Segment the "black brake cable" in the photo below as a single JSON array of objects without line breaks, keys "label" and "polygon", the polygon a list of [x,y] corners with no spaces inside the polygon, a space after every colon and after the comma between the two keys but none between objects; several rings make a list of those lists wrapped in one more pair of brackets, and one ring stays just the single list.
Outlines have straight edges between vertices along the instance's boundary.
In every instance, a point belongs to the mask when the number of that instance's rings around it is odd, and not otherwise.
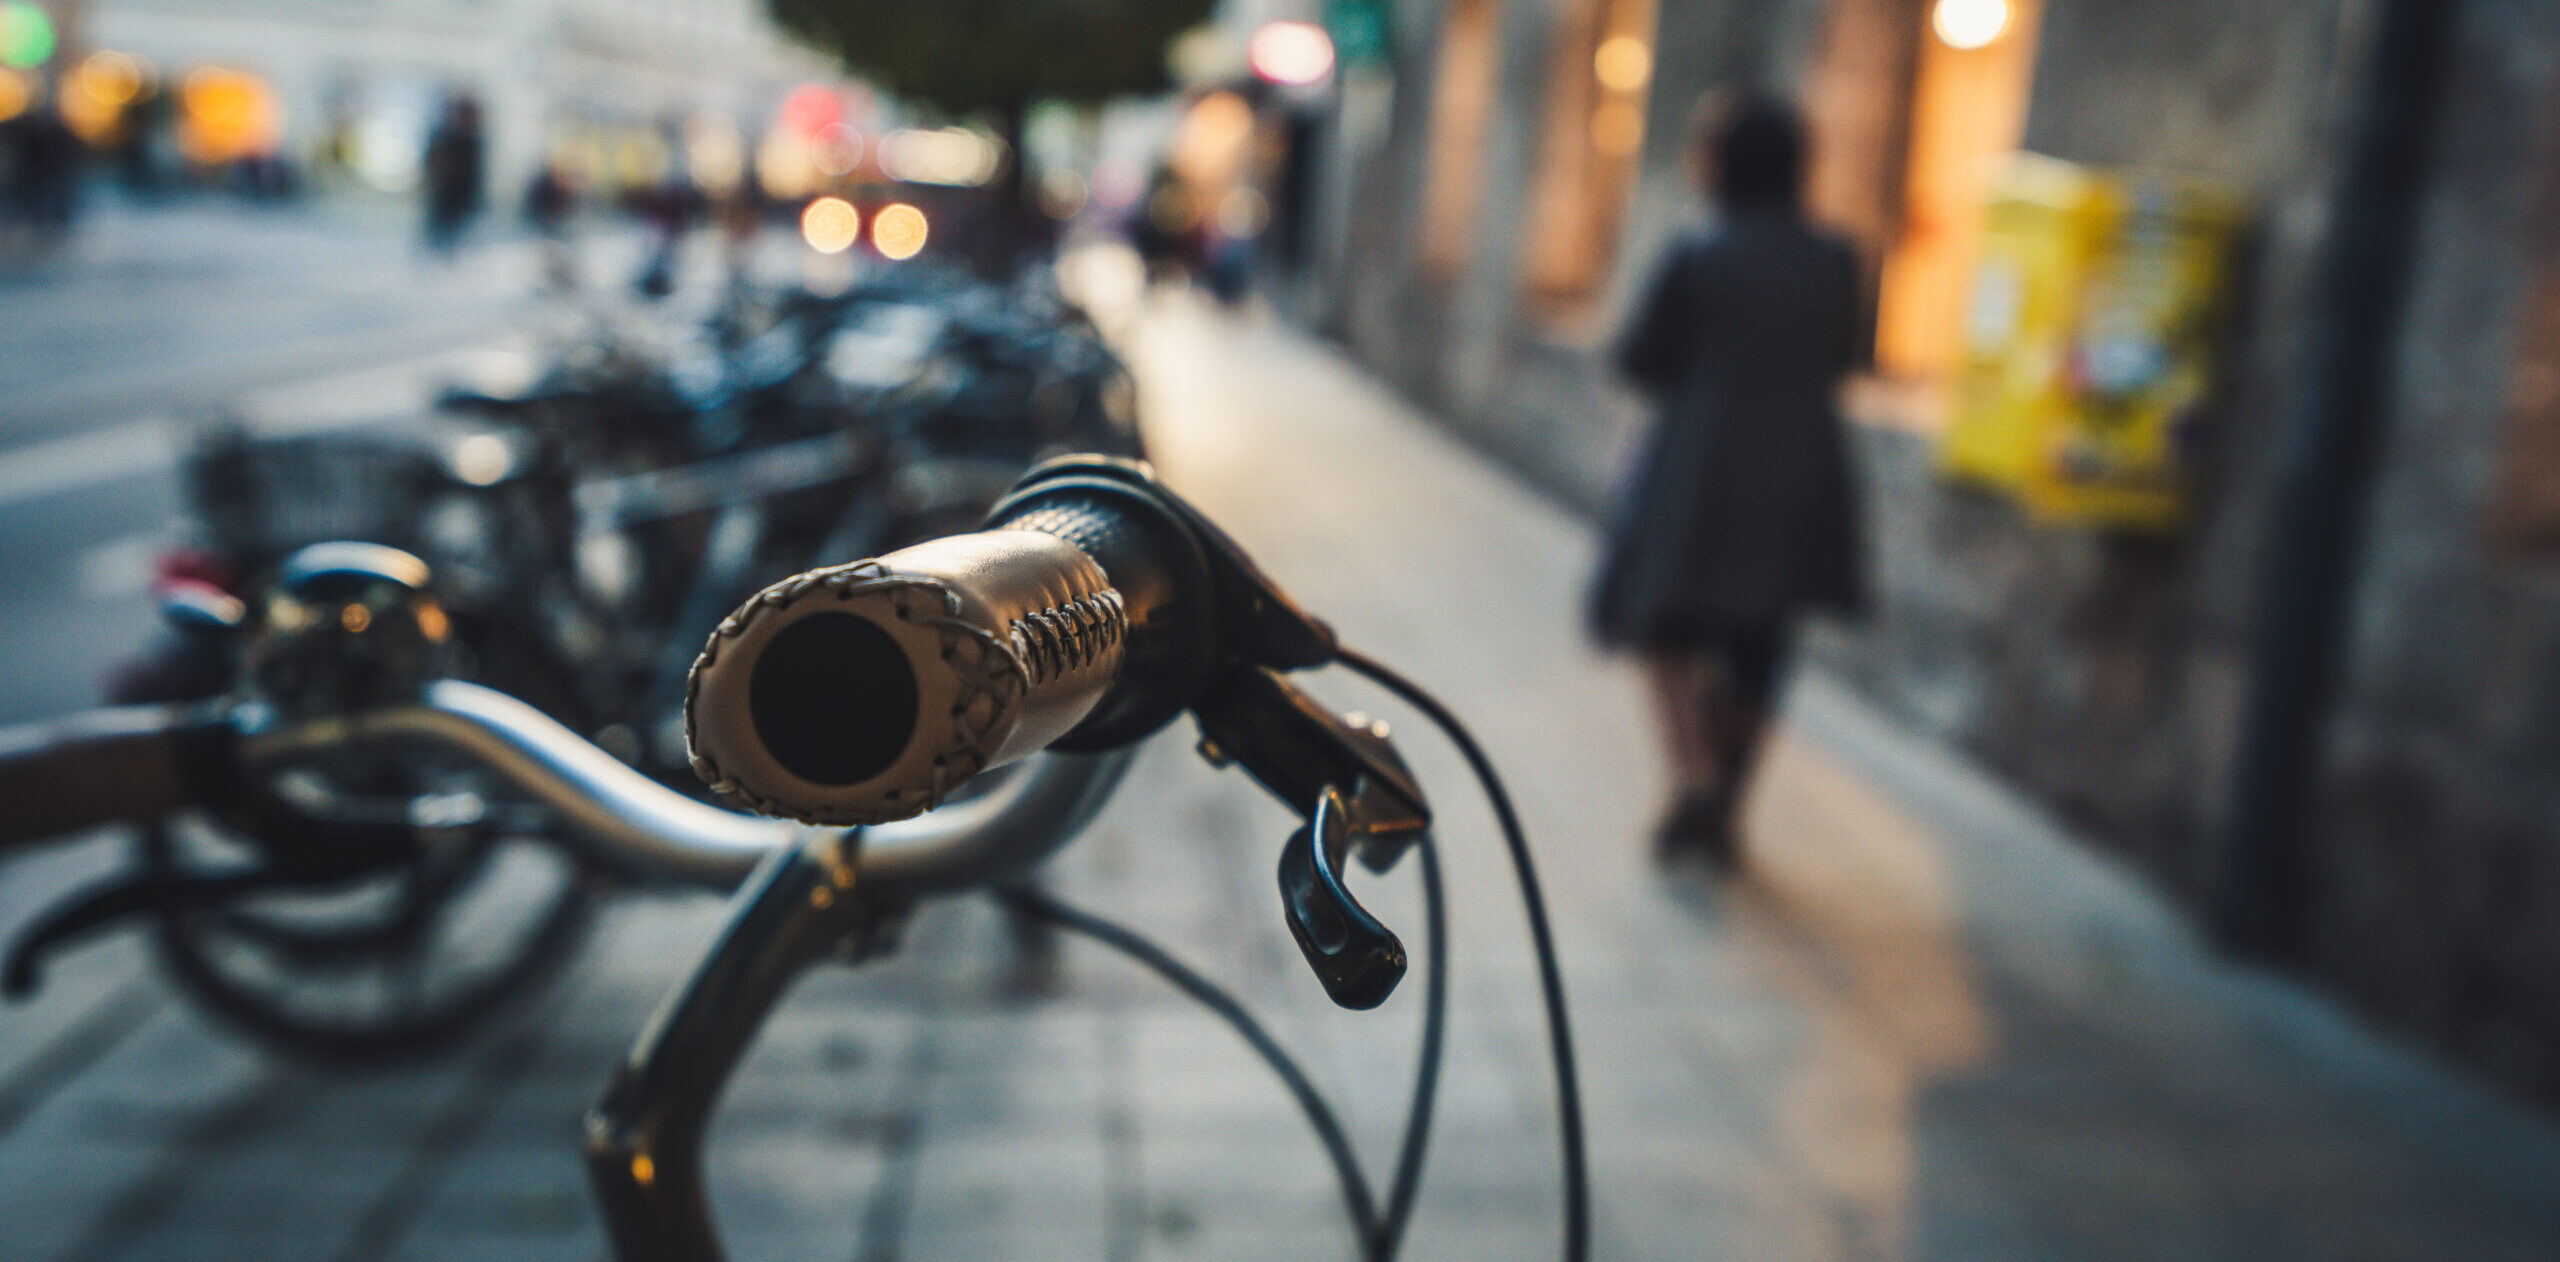
[{"label": "black brake cable", "polygon": [[1589,1189],[1581,1104],[1559,964],[1527,841],[1508,796],[1490,762],[1457,718],[1422,688],[1385,665],[1346,647],[1337,650],[1336,661],[1402,698],[1438,726],[1469,762],[1496,814],[1515,869],[1538,966],[1555,1075],[1564,1184],[1565,1260],[1581,1262],[1589,1256]]},{"label": "black brake cable", "polygon": [[1027,886],[1007,886],[995,892],[998,899],[1019,912],[1085,934],[1153,969],[1228,1022],[1282,1079],[1316,1131],[1334,1165],[1367,1262],[1393,1262],[1418,1193],[1445,1047],[1447,989],[1446,908],[1436,847],[1427,836],[1418,842],[1426,932],[1425,1009],[1407,1118],[1386,1212],[1382,1217],[1342,1126],[1307,1074],[1230,993],[1135,932]]},{"label": "black brake cable", "polygon": [[1090,937],[1144,965],[1217,1014],[1239,1033],[1278,1075],[1303,1111],[1334,1165],[1357,1236],[1366,1244],[1377,1236],[1379,1222],[1375,1199],[1337,1116],[1297,1062],[1231,994],[1138,933],[1102,917],[1077,909],[1029,886],[1014,885],[995,888],[992,896],[1013,910]]},{"label": "black brake cable", "polygon": [[[1426,928],[1425,1014],[1412,1097],[1386,1212],[1381,1216],[1340,1121],[1302,1068],[1237,1000],[1214,982],[1130,929],[1068,905],[1029,886],[1005,886],[993,892],[997,900],[1022,913],[1081,933],[1142,963],[1228,1022],[1281,1078],[1318,1135],[1342,1185],[1346,1205],[1370,1262],[1388,1262],[1397,1253],[1416,1202],[1433,1113],[1445,1039],[1447,951],[1444,892],[1436,848],[1427,837],[1419,844]],[[1565,1200],[1565,1259],[1582,1262],[1588,1257],[1589,1193],[1583,1118],[1559,963],[1527,839],[1497,772],[1459,720],[1421,687],[1366,655],[1342,648],[1337,661],[1398,696],[1430,719],[1466,758],[1496,815],[1519,883],[1536,956],[1556,1078]]]},{"label": "black brake cable", "polygon": [[1426,927],[1425,1013],[1407,1124],[1385,1211],[1369,1240],[1367,1256],[1375,1262],[1391,1262],[1400,1245],[1415,1203],[1428,1144],[1443,1053],[1447,994],[1447,960],[1444,894],[1436,846],[1427,835],[1417,843]]}]

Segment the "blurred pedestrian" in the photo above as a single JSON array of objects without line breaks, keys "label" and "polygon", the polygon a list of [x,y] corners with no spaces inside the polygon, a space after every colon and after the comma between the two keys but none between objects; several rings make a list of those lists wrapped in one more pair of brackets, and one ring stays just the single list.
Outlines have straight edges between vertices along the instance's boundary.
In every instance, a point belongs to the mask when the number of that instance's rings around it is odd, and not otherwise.
[{"label": "blurred pedestrian", "polygon": [[522,214],[536,233],[542,259],[545,289],[560,293],[573,293],[578,286],[574,259],[566,231],[576,203],[576,196],[557,160],[547,160],[527,187]]},{"label": "blurred pedestrian", "polygon": [[699,212],[701,199],[697,188],[682,172],[670,170],[658,183],[631,195],[630,206],[649,232],[651,242],[642,270],[634,279],[634,290],[651,301],[667,297],[675,288],[681,248]]},{"label": "blurred pedestrian", "polygon": [[1148,283],[1189,276],[1196,269],[1199,255],[1199,236],[1203,219],[1196,196],[1169,164],[1160,164],[1154,171],[1126,226],[1127,237],[1143,262]]},{"label": "blurred pedestrian", "polygon": [[1670,742],[1678,793],[1656,836],[1657,858],[1672,862],[1701,859],[1729,870],[1741,861],[1736,819],[1800,618],[1814,610],[1854,613],[1864,602],[1855,503],[1837,392],[1863,354],[1859,269],[1851,247],[1808,222],[1800,200],[1807,159],[1806,127],[1792,104],[1755,94],[1704,111],[1693,143],[1702,187],[1717,209],[1713,226],[1671,247],[1618,350],[1618,367],[1656,404],[1656,418],[1619,509],[1588,613],[1597,640],[1642,655]]},{"label": "blurred pedestrian", "polygon": [[443,115],[429,136],[423,158],[426,211],[425,228],[427,245],[435,252],[448,255],[455,249],[466,226],[482,207],[485,195],[485,143],[480,106],[474,97],[461,93],[448,101]]},{"label": "blurred pedestrian", "polygon": [[126,106],[103,154],[126,193],[143,198],[155,197],[164,190],[166,169],[165,151],[170,144],[175,118],[174,99],[177,94],[169,91],[148,91]]},{"label": "blurred pedestrian", "polygon": [[727,289],[732,296],[744,294],[750,287],[754,247],[773,205],[751,163],[740,174],[740,178],[719,197],[716,210]]},{"label": "blurred pedestrian", "polygon": [[44,101],[0,125],[0,150],[7,151],[0,168],[6,171],[6,217],[28,248],[41,253],[58,246],[68,234],[77,212],[79,182],[84,146],[51,101]]}]

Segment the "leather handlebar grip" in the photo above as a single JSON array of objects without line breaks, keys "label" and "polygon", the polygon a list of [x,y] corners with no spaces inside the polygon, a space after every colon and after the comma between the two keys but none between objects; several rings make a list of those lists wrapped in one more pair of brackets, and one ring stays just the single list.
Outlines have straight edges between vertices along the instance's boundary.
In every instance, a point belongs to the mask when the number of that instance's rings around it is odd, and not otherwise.
[{"label": "leather handlebar grip", "polygon": [[1121,666],[1128,626],[1121,596],[1092,557],[1056,535],[1028,530],[996,530],[932,540],[867,561],[812,571],[778,583],[748,601],[718,627],[691,669],[685,725],[693,768],[719,796],[745,809],[826,825],[882,824],[922,813],[983,770],[1032,753],[1074,728],[1110,688]]}]

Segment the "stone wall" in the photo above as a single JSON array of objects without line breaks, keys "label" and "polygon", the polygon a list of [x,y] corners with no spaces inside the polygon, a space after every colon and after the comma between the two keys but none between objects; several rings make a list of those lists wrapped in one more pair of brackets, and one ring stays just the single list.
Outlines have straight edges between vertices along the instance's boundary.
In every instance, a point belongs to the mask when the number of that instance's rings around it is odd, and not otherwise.
[{"label": "stone wall", "polygon": [[[1901,428],[1859,428],[1880,599],[1873,620],[1815,635],[1814,654],[1914,724],[1971,752],[2199,909],[2215,896],[2225,860],[2218,835],[2248,693],[2250,639],[2272,509],[2276,438],[2297,398],[2315,269],[2377,0],[2046,0],[2025,148],[2097,167],[2215,181],[2247,196],[2257,215],[2194,529],[2175,539],[2132,538],[2033,523],[2007,502],[1946,486],[1931,472],[1929,440]],[[2560,556],[2513,557],[2483,545],[2491,497],[2510,452],[2508,403],[2520,310],[2536,288],[2560,304],[2560,14],[2528,0],[2470,0],[2427,203],[2382,473],[2373,495],[2337,709],[2321,762],[2306,965],[2379,1019],[2446,1047],[2528,1094],[2560,1101]],[[1617,272],[1602,299],[1572,320],[1524,310],[1515,291],[1549,32],[1564,0],[1518,0],[1506,9],[1502,79],[1473,262],[1462,277],[1418,277],[1406,241],[1352,269],[1352,349],[1566,501],[1601,516],[1643,415],[1602,373],[1597,352],[1653,257],[1695,214],[1678,141],[1690,100],[1717,82],[1806,83],[1829,94],[1810,105],[1856,164],[1898,163],[1874,100],[1835,95],[1891,66],[1891,30],[1915,28],[1918,0],[1832,0],[1842,21],[1808,0],[1665,6],[1646,153]],[[1398,135],[1377,158],[1360,206],[1385,215],[1419,195],[1424,112],[1400,102]],[[1869,211],[1892,175],[1832,170],[1816,185],[1871,246],[1893,226]],[[1844,38],[1857,76],[1823,54]]]},{"label": "stone wall", "polygon": [[2339,714],[2327,754],[2328,783],[2314,832],[2312,969],[2339,982],[2382,1021],[2422,1033],[2538,1097],[2560,1100],[2560,571],[2551,555],[2506,555],[2489,545],[2487,522],[2508,448],[2509,400],[2527,298],[2560,258],[2552,195],[2559,190],[2560,14],[2527,0],[2475,0],[2466,7],[2420,235],[2390,431],[2371,505]]}]

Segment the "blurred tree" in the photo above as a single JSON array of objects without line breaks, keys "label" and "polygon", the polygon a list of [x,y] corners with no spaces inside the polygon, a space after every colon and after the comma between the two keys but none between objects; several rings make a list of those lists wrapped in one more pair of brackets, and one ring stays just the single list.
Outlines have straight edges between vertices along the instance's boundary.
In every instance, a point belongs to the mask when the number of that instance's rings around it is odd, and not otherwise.
[{"label": "blurred tree", "polygon": [[1162,91],[1172,86],[1166,63],[1167,46],[1176,36],[1208,19],[1215,0],[794,0],[767,0],[771,12],[783,29],[839,59],[849,71],[898,96],[962,116],[989,115],[1009,151],[996,189],[1012,239],[1001,244],[1008,253],[1018,249],[1037,209],[1032,204],[1022,160],[1026,114],[1040,99],[1094,105],[1116,97]]}]

